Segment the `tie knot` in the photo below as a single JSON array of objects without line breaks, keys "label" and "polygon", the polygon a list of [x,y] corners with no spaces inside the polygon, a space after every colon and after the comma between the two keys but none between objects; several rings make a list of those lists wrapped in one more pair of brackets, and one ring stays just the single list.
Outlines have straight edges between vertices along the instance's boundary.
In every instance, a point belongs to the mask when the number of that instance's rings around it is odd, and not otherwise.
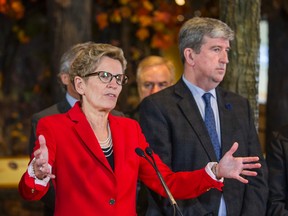
[{"label": "tie knot", "polygon": [[202,96],[204,100],[206,105],[210,105],[210,99],[212,95],[211,93],[204,93],[206,94],[202,94],[204,95]]}]

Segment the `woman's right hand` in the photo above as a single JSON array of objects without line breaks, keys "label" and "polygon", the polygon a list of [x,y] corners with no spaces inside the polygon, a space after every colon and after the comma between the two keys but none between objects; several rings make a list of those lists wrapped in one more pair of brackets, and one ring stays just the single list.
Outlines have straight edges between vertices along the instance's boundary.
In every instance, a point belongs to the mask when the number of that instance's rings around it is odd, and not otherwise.
[{"label": "woman's right hand", "polygon": [[35,161],[33,165],[34,172],[36,177],[41,180],[47,177],[53,178],[54,180],[55,176],[51,171],[51,167],[48,163],[49,159],[48,155],[48,149],[46,145],[46,141],[44,136],[42,135],[41,134],[38,138],[39,140],[40,148],[34,152]]}]

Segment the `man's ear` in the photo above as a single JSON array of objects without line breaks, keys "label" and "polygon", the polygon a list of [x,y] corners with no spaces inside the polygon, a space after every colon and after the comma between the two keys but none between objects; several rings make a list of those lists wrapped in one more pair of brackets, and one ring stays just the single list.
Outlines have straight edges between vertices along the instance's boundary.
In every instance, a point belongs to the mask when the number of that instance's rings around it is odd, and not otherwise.
[{"label": "man's ear", "polygon": [[65,73],[61,73],[60,76],[60,77],[62,84],[66,85],[67,86],[70,82],[69,74]]},{"label": "man's ear", "polygon": [[75,89],[80,95],[84,95],[85,89],[85,84],[83,78],[82,78],[78,76],[77,75],[74,79],[74,85]]},{"label": "man's ear", "polygon": [[184,51],[184,56],[186,60],[186,62],[190,65],[194,65],[194,54],[195,54],[193,50],[190,48],[185,48]]}]

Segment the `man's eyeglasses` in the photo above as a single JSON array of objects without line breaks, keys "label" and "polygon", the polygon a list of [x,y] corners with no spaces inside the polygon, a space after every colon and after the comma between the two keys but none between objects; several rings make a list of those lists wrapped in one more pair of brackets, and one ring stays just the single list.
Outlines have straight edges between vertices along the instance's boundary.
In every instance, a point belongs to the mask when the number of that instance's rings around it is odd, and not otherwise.
[{"label": "man's eyeglasses", "polygon": [[97,76],[98,76],[100,80],[104,83],[110,83],[112,80],[114,76],[116,80],[116,82],[118,85],[123,85],[127,84],[128,80],[128,76],[124,74],[120,74],[112,75],[111,73],[104,71],[96,71],[98,72],[91,73],[84,76],[82,77]]},{"label": "man's eyeglasses", "polygon": [[163,82],[156,83],[152,82],[145,82],[141,85],[147,90],[152,90],[156,85],[159,89],[163,89],[169,86],[169,83],[165,81]]}]

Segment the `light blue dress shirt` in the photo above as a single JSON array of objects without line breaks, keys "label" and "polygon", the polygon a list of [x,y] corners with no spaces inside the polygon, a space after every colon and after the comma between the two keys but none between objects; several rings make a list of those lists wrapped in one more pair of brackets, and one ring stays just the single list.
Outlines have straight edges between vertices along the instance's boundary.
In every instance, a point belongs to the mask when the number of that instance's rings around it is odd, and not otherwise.
[{"label": "light blue dress shirt", "polygon": [[[186,79],[185,78],[183,74],[182,78],[184,82],[188,87],[192,94],[195,100],[200,112],[203,119],[204,121],[205,113],[205,102],[203,98],[202,97],[204,93],[208,93],[202,89],[192,84]],[[220,125],[219,112],[217,102],[217,98],[215,89],[213,89],[208,92],[212,94],[211,101],[211,106],[213,110],[215,119],[216,128],[218,136],[220,147],[221,145],[221,132]],[[219,208],[218,216],[226,216],[226,207],[223,195],[221,196],[221,200]]]},{"label": "light blue dress shirt", "polygon": [[71,107],[73,107],[78,100],[73,97],[67,92],[66,91],[66,95],[65,95],[67,100]]}]

